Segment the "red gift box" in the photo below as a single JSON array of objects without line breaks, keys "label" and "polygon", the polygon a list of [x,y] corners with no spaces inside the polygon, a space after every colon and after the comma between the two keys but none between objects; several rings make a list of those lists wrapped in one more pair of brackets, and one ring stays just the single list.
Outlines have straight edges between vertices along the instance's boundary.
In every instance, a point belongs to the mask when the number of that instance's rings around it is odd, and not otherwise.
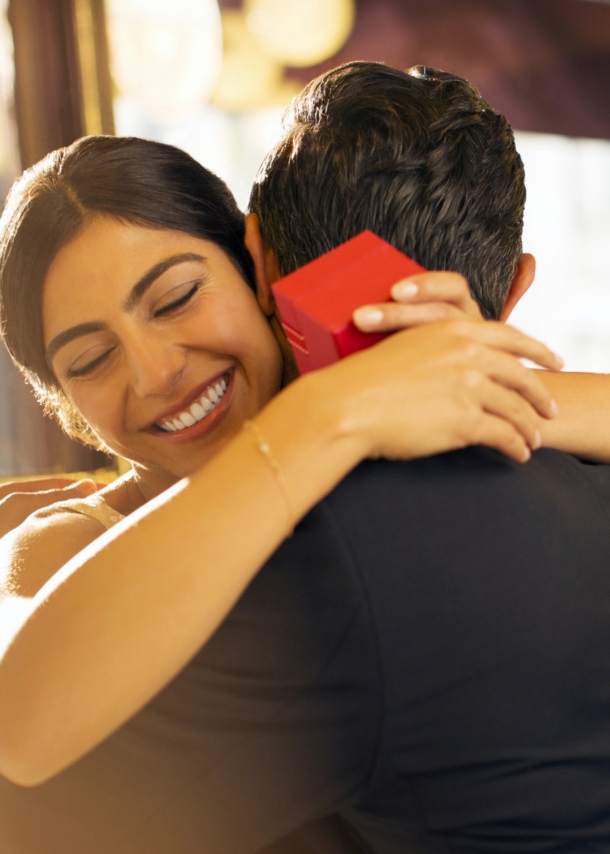
[{"label": "red gift box", "polygon": [[389,301],[391,286],[401,279],[425,269],[370,231],[365,231],[273,284],[272,288],[284,330],[301,373],[320,368],[356,351],[363,349],[385,338],[390,333],[363,333],[356,328],[351,319],[353,310],[365,304]]}]

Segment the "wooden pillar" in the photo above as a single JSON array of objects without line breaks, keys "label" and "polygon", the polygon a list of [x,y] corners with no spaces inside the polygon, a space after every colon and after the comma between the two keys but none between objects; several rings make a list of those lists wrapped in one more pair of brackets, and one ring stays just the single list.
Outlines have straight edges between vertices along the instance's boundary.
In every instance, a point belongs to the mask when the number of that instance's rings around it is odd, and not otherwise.
[{"label": "wooden pillar", "polygon": [[[8,15],[13,34],[15,70],[15,108],[21,164],[25,169],[54,149],[68,144],[88,133],[113,133],[112,107],[103,0],[9,0]],[[45,417],[6,354],[1,353],[0,361],[0,476],[95,469],[108,464],[108,457],[67,438],[56,423]]]},{"label": "wooden pillar", "polygon": [[9,21],[13,32],[15,65],[15,106],[22,166],[26,168],[54,149],[63,146],[88,133],[113,133],[112,104],[103,0],[10,0],[8,10]]}]

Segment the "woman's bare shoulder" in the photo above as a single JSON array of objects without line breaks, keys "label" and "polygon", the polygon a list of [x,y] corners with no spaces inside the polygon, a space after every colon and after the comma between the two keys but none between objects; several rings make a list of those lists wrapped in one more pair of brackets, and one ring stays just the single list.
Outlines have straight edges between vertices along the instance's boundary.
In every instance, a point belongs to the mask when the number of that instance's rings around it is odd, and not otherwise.
[{"label": "woman's bare shoulder", "polygon": [[99,520],[91,516],[74,512],[65,506],[53,505],[32,514],[20,525],[0,540],[0,589],[4,594],[33,597],[40,589],[64,564],[104,533],[105,527]]}]

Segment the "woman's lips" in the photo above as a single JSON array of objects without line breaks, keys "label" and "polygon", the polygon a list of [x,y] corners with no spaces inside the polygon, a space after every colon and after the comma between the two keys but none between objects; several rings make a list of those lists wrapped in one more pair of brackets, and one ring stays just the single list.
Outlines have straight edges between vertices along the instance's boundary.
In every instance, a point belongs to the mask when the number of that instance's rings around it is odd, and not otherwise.
[{"label": "woman's lips", "polygon": [[228,409],[232,395],[234,370],[232,369],[219,375],[205,384],[204,388],[196,391],[188,405],[184,404],[157,420],[153,427],[155,434],[173,442],[189,441],[199,436],[215,425]]}]

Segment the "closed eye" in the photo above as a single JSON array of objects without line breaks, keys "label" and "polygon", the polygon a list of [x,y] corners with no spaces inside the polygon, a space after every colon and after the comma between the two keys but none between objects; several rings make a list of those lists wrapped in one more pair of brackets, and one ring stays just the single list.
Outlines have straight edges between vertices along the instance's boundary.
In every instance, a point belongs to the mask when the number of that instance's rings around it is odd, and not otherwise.
[{"label": "closed eye", "polygon": [[172,313],[187,303],[195,294],[198,291],[201,284],[201,280],[197,280],[196,282],[192,283],[189,289],[179,297],[164,305],[156,310],[153,315],[155,318]]},{"label": "closed eye", "polygon": [[77,367],[70,367],[66,372],[67,378],[76,378],[88,375],[94,371],[98,366],[102,364],[113,351],[115,348],[113,347],[105,351],[84,365]]}]

